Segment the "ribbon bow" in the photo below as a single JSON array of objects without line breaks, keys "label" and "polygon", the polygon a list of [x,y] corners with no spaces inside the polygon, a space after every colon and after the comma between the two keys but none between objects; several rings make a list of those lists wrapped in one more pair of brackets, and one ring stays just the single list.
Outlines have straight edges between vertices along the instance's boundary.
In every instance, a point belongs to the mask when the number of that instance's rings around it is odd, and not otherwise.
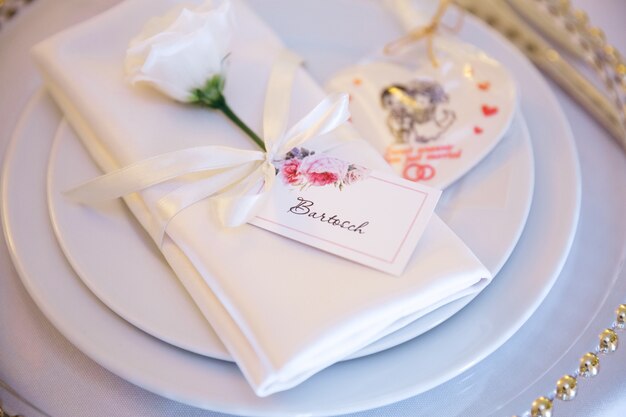
[{"label": "ribbon bow", "polygon": [[162,243],[168,224],[180,211],[206,198],[213,197],[222,223],[230,228],[243,224],[256,214],[269,195],[276,177],[276,161],[290,150],[317,136],[330,132],[348,120],[350,116],[348,108],[349,102],[347,94],[332,94],[320,102],[313,110],[286,131],[286,124],[293,80],[302,59],[292,53],[284,50],[275,63],[269,80],[264,107],[263,134],[266,151],[246,150],[222,146],[205,146],[185,149],[159,155],[130,165],[91,180],[67,192],[67,196],[77,202],[88,204],[118,198],[146,188],[185,176],[191,176],[192,180],[186,181],[180,186],[159,199],[152,209],[158,225],[149,232],[158,245]]},{"label": "ribbon bow", "polygon": [[411,31],[398,39],[387,44],[384,48],[384,54],[394,54],[399,50],[412,43],[426,38],[427,48],[427,52],[432,65],[436,68],[440,65],[435,55],[433,45],[433,38],[440,26],[441,20],[451,1],[452,0],[440,0],[438,7],[430,22],[427,25],[421,26]]}]

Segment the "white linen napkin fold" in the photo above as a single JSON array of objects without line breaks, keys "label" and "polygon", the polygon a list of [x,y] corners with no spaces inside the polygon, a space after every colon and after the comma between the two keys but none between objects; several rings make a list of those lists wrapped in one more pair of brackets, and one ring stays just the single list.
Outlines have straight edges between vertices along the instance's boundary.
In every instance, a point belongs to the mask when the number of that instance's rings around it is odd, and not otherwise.
[{"label": "white linen napkin fold", "polygon": [[[315,373],[418,318],[436,307],[482,289],[492,277],[464,243],[434,214],[403,276],[393,277],[249,225],[231,229],[220,225],[206,200],[181,211],[169,224],[161,251],[206,318],[213,327],[257,394],[263,396],[293,387]],[[253,150],[255,146],[219,113],[171,101],[152,90],[131,86],[125,81],[123,61],[128,42],[152,16],[161,15],[177,4],[177,0],[128,0],[103,14],[65,31],[38,45],[33,52],[48,88],[96,162],[105,172],[166,152],[198,146],[219,144]],[[226,81],[225,96],[235,112],[255,130],[260,133],[265,90],[273,62],[284,47],[276,35],[239,0],[233,2],[237,23]],[[294,80],[289,125],[302,117],[324,97],[322,89],[301,69]],[[151,211],[160,197],[176,186],[175,182],[157,186],[124,198],[133,213],[148,232],[156,226]],[[345,144],[331,150],[333,155],[376,169],[389,170],[383,159],[362,140],[345,140]],[[351,130],[347,128],[307,142],[310,147],[330,139],[337,140]]]}]

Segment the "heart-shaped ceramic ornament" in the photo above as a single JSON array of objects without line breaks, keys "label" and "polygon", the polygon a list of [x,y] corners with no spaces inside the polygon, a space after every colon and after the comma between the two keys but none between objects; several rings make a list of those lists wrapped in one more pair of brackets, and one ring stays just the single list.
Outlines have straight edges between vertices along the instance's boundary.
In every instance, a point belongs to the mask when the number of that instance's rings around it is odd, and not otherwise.
[{"label": "heart-shaped ceramic ornament", "polygon": [[477,48],[454,39],[437,36],[435,40],[435,53],[439,63],[437,67],[429,60],[423,42],[412,47],[398,56],[386,57],[381,55],[340,71],[326,85],[330,91],[349,92],[351,100],[352,123],[362,136],[377,148],[400,175],[409,180],[418,181],[443,189],[465,174],[488,154],[502,138],[510,126],[517,104],[516,86],[512,77],[503,65]]}]

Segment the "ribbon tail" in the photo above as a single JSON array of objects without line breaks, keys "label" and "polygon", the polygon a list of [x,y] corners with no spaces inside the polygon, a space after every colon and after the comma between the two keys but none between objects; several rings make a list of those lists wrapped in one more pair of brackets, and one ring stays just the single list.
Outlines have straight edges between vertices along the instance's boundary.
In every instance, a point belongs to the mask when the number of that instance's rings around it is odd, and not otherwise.
[{"label": "ribbon tail", "polygon": [[246,223],[256,216],[267,200],[270,196],[270,192],[264,192],[256,195],[235,197],[231,199],[229,198],[220,198],[216,201],[218,213],[221,222],[227,227],[237,227]]},{"label": "ribbon tail", "polygon": [[430,35],[430,26],[425,26],[414,30],[394,41],[389,43],[384,47],[383,52],[388,55],[392,55],[397,53],[405,47]]},{"label": "ribbon tail", "polygon": [[185,209],[205,199],[213,196],[231,185],[239,182],[256,170],[255,163],[250,163],[235,167],[223,172],[215,174],[203,179],[193,181],[178,188],[158,200],[153,211],[156,224],[153,226],[151,235],[157,244],[161,246],[168,226],[173,219],[177,215]]},{"label": "ribbon tail", "polygon": [[244,224],[254,217],[260,210],[268,199],[275,180],[275,176],[274,167],[269,164],[264,164],[258,168],[255,172],[231,189],[217,196],[213,200],[220,220],[226,227],[235,227]]},{"label": "ribbon tail", "polygon": [[111,172],[96,178],[65,192],[66,196],[76,202],[89,204],[114,199],[184,175],[207,171],[229,168],[243,164],[264,159],[265,153],[258,151],[251,151],[219,146],[206,146],[180,150],[159,155]]}]

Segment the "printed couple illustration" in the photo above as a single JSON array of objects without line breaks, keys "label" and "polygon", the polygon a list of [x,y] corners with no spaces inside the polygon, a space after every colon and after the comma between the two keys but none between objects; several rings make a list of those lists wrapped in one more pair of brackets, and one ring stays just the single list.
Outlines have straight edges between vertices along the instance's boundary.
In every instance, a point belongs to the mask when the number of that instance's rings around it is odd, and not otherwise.
[{"label": "printed couple illustration", "polygon": [[381,105],[388,112],[387,125],[398,144],[418,145],[437,140],[456,120],[456,115],[454,111],[444,108],[449,99],[442,86],[436,82],[423,80],[413,80],[406,85],[396,84],[384,89],[381,95]]}]

